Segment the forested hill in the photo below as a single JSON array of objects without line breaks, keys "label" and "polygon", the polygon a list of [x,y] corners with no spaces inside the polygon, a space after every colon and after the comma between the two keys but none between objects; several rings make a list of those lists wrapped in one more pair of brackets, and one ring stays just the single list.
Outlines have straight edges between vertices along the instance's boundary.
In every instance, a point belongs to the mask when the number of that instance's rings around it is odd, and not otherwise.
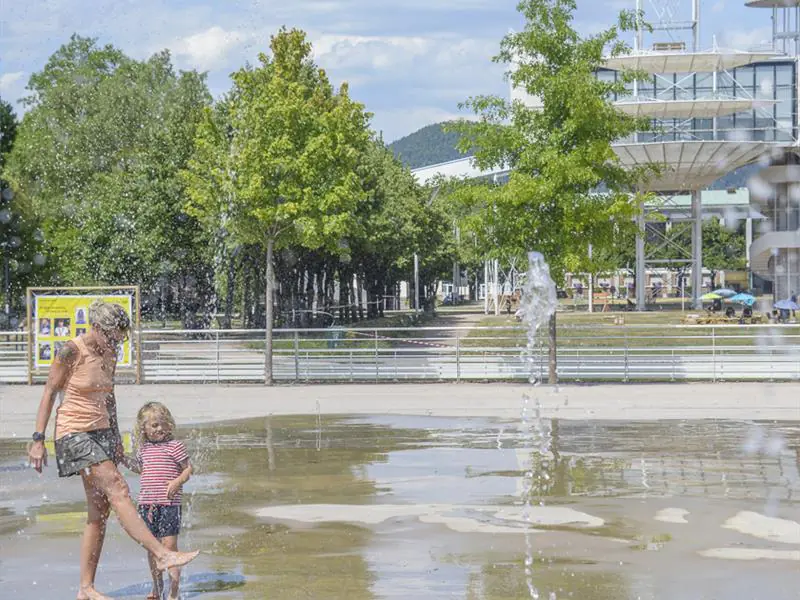
[{"label": "forested hill", "polygon": [[460,138],[459,134],[446,132],[441,128],[447,123],[437,123],[425,127],[411,134],[391,143],[389,147],[402,162],[412,169],[454,160],[467,156],[458,152],[456,145]]}]

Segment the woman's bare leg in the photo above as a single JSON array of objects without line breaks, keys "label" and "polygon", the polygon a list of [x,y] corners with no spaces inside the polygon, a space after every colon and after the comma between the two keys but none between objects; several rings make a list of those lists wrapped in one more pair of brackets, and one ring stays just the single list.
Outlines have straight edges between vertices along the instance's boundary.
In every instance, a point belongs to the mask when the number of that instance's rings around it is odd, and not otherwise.
[{"label": "woman's bare leg", "polygon": [[[178,598],[180,581],[180,568],[176,567],[168,569],[170,582],[170,586],[168,598],[171,600]],[[162,544],[168,549],[172,551],[178,551],[178,536],[169,536],[161,539]]]},{"label": "woman's bare leg", "polygon": [[94,588],[95,578],[100,556],[102,551],[110,507],[109,503],[105,495],[91,486],[87,481],[86,477],[82,477],[86,495],[88,512],[81,545],[80,558],[80,586],[77,598],[81,600],[101,600],[107,597],[97,592]]},{"label": "woman's bare leg", "polygon": [[89,468],[89,473],[86,477],[91,485],[104,493],[117,516],[124,530],[136,541],[155,557],[156,565],[159,570],[185,565],[196,557],[199,552],[174,552],[167,549],[155,538],[139,515],[130,497],[128,485],[112,461],[105,461]]}]

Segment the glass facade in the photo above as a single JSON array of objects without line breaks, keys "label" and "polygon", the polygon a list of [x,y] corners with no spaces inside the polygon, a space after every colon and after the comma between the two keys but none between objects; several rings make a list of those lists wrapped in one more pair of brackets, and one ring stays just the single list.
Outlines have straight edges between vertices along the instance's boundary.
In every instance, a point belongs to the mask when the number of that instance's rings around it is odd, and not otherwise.
[{"label": "glass facade", "polygon": [[[653,131],[638,133],[635,139],[624,141],[652,142],[690,140],[721,140],[789,142],[797,138],[797,75],[794,60],[778,60],[735,68],[728,72],[712,73],[679,73],[657,74],[637,83],[636,92],[640,98],[667,100],[738,99],[772,100],[776,103],[754,109],[714,118],[671,119],[653,120]],[[616,80],[618,73],[612,70],[601,70],[596,74],[599,79],[611,82]],[[612,97],[614,101],[629,100],[634,97],[633,84],[627,84],[627,94]]]}]

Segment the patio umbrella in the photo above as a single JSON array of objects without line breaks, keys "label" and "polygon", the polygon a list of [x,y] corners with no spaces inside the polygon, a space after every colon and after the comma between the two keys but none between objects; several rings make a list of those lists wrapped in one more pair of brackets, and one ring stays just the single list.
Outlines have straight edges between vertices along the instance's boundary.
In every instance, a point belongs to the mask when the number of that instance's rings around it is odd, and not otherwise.
[{"label": "patio umbrella", "polygon": [[714,290],[710,293],[718,294],[717,295],[722,298],[730,298],[739,294],[734,290],[726,288],[722,288],[720,289]]},{"label": "patio umbrella", "polygon": [[728,298],[729,301],[743,304],[747,306],[752,306],[756,302],[756,298],[750,294],[744,293],[739,293],[734,296]]},{"label": "patio umbrella", "polygon": [[777,302],[773,305],[775,309],[784,310],[790,310],[795,311],[800,310],[800,305],[793,301],[789,299],[785,299]]},{"label": "patio umbrella", "polygon": [[715,300],[722,299],[722,296],[721,296],[714,292],[710,292],[701,296],[701,300]]}]

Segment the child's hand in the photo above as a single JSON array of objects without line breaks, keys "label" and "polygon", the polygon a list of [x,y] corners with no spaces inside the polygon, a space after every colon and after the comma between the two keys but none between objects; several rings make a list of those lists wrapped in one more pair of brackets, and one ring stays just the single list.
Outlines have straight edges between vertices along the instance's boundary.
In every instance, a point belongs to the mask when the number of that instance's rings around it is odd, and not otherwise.
[{"label": "child's hand", "polygon": [[176,479],[169,482],[167,486],[167,495],[168,499],[172,499],[180,490],[183,484],[177,479]]}]

